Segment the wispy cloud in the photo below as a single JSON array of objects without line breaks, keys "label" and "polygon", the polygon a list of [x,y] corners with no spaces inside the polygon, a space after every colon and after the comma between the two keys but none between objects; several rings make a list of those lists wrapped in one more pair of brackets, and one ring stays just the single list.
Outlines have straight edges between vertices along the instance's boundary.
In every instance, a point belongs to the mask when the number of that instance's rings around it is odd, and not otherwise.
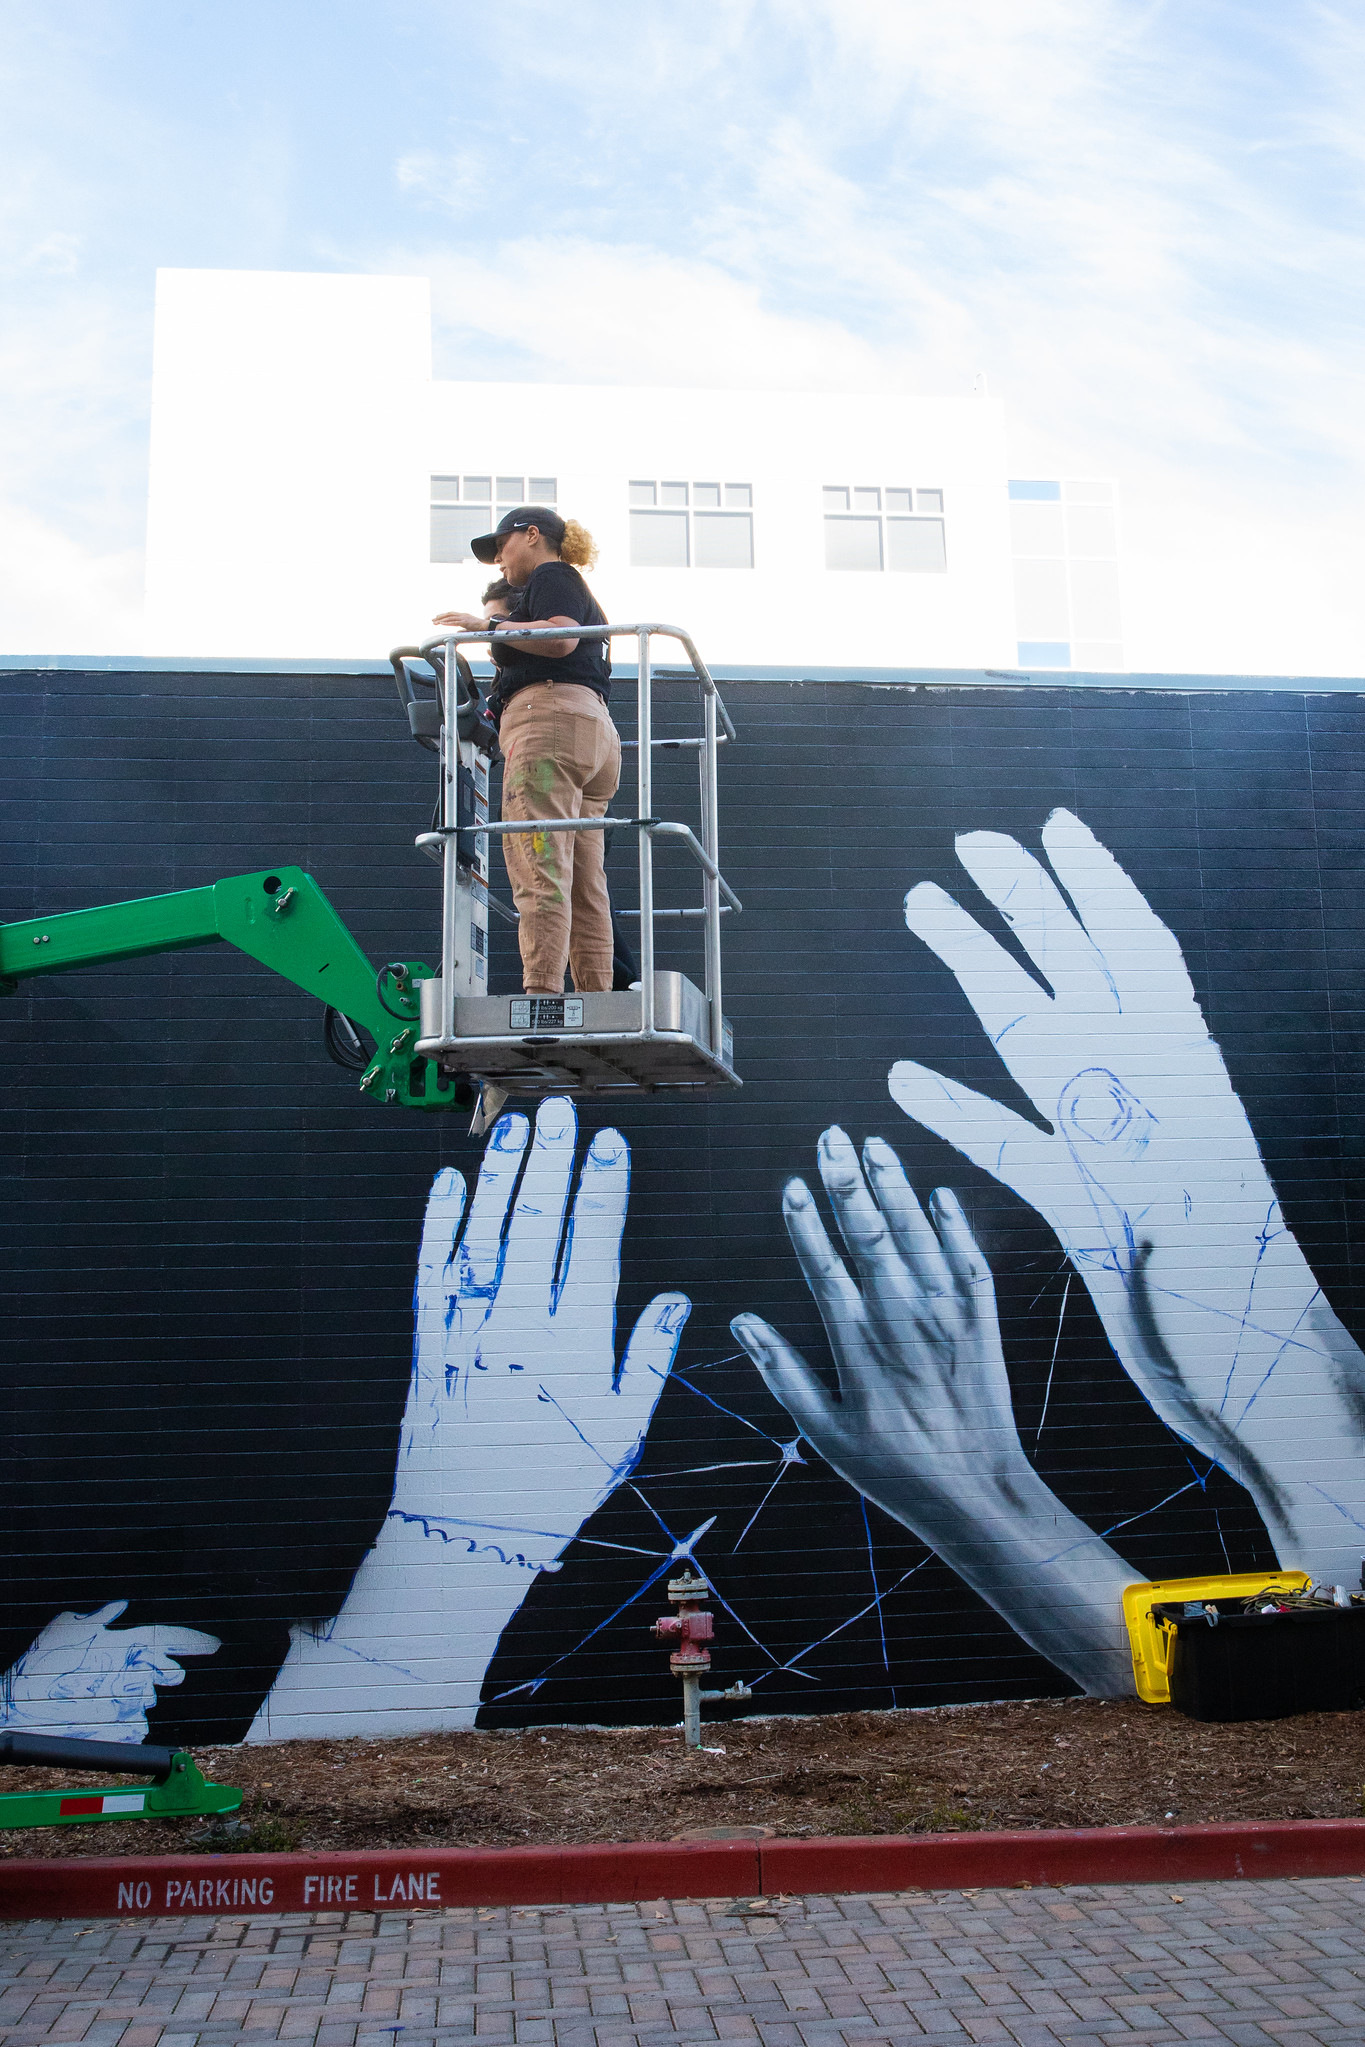
[{"label": "wispy cloud", "polygon": [[711,260],[679,257],[647,246],[604,245],[583,236],[508,240],[487,259],[459,257],[421,246],[409,251],[405,262],[432,277],[442,342],[441,373],[508,376],[510,350],[524,375],[576,382],[775,388],[854,388],[886,382],[888,353],[855,332],[836,315],[786,313],[757,282]]},{"label": "wispy cloud", "polygon": [[[1359,353],[1365,29],[1357,10],[1306,0],[1250,10],[1236,0],[960,0],[950,9],[919,0],[696,0],[685,10],[622,9],[615,0],[525,0],[514,25],[427,0],[302,22],[257,0],[243,0],[232,21],[170,43],[124,34],[118,83],[103,106],[82,37],[53,38],[59,81],[93,139],[90,166],[8,144],[17,320],[5,349],[21,370],[0,422],[16,451],[17,501],[118,555],[141,482],[128,423],[144,401],[151,270],[156,262],[429,271],[435,281],[444,374],[643,383],[963,391],[983,368],[1010,410],[1017,467],[1119,475],[1128,513],[1130,657],[1146,665],[1360,671],[1365,620],[1350,544],[1365,448]],[[140,185],[151,227],[112,238],[96,160],[137,183],[118,130],[158,161],[158,185]],[[102,526],[73,484],[81,424],[111,476]],[[97,77],[107,81],[121,9],[86,0],[105,35]]]},{"label": "wispy cloud", "polygon": [[466,216],[486,199],[490,187],[487,164],[477,157],[426,149],[400,155],[395,168],[396,181],[401,192],[424,199],[455,217]]},{"label": "wispy cloud", "polygon": [[[436,276],[449,373],[484,374],[513,350],[524,374],[616,381],[966,389],[980,367],[1009,405],[1019,467],[1119,475],[1125,486],[1131,567],[1129,651],[1141,665],[1358,670],[1365,614],[1343,525],[1355,525],[1365,426],[1357,373],[1361,236],[1341,189],[1360,180],[1345,77],[1365,71],[1365,38],[1337,9],[1291,6],[1251,24],[1243,9],[1115,5],[1109,0],[964,0],[955,9],[850,7],[837,0],[788,0],[731,14],[720,46],[709,43],[707,8],[668,106],[650,105],[647,137],[629,119],[638,43],[598,72],[595,104],[615,103],[656,184],[663,155],[685,166],[669,246],[582,234],[512,237],[493,252],[403,249]],[[576,213],[591,211],[578,156],[565,170]],[[786,53],[765,83],[764,48]],[[620,172],[620,142],[602,144]]]}]

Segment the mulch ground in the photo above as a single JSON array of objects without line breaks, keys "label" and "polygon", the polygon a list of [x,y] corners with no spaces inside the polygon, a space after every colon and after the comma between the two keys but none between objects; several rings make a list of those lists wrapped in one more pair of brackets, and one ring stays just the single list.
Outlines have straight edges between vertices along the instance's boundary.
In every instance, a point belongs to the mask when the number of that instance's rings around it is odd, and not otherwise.
[{"label": "mulch ground", "polygon": [[[1208,1724],[1133,1703],[1082,1700],[732,1722],[706,1729],[707,1750],[687,1752],[678,1729],[551,1729],[370,1740],[296,1741],[271,1746],[194,1751],[205,1776],[245,1790],[238,1831],[227,1836],[201,1820],[106,1823],[0,1832],[0,1854],[30,1856],[167,1854],[188,1849],[312,1849],[555,1844],[668,1839],[700,1830],[761,1826],[786,1837],[1361,1816],[1365,1774],[1365,1713],[1318,1714],[1267,1722]],[[1,1768],[0,1791],[77,1782],[61,1773]]]}]

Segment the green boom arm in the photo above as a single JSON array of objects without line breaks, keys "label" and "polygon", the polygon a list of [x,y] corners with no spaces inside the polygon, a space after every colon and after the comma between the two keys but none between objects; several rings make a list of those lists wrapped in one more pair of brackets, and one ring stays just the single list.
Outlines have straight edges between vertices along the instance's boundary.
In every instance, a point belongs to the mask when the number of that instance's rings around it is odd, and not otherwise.
[{"label": "green boom arm", "polygon": [[359,1084],[375,1100],[429,1110],[466,1106],[468,1097],[430,1061],[412,1052],[419,1031],[416,983],[430,972],[418,962],[383,975],[385,1007],[374,968],[317,883],[298,867],[225,878],[209,886],[0,926],[0,992],[13,992],[22,980],[38,975],[220,942],[231,944],[343,1014],[374,1037],[377,1049]]}]

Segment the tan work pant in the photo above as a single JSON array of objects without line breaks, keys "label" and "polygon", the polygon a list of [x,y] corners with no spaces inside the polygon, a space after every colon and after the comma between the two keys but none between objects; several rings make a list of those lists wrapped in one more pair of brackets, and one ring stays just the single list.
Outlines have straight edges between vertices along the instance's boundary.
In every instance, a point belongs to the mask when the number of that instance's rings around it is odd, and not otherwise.
[{"label": "tan work pant", "polygon": [[[611,990],[613,943],[602,831],[504,834],[502,847],[518,913],[524,989],[562,993],[566,964],[572,968],[574,990],[584,992]],[[619,736],[599,694],[581,684],[546,682],[520,689],[502,713],[498,732],[503,755],[502,819],[602,817],[619,784],[621,752]]]}]

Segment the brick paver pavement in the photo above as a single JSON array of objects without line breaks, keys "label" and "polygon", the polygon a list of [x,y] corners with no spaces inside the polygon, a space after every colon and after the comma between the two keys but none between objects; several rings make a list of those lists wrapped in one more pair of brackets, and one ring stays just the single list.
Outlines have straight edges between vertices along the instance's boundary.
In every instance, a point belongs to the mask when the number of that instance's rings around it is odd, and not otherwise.
[{"label": "brick paver pavement", "polygon": [[0,2043],[81,2043],[86,2047],[216,2047],[237,2042],[308,2043],[308,2047],[425,2047],[434,2042],[506,2047],[663,2047],[663,2043],[753,2042],[755,2047],[897,2047],[920,2040],[1040,2047],[1211,2041],[1243,2047],[1361,2047],[1365,2040],[1365,1882],[1341,1880],[1141,1886],[813,1897],[779,1901],[775,1918],[720,1900],[639,1905],[13,1923],[0,1927]]}]

